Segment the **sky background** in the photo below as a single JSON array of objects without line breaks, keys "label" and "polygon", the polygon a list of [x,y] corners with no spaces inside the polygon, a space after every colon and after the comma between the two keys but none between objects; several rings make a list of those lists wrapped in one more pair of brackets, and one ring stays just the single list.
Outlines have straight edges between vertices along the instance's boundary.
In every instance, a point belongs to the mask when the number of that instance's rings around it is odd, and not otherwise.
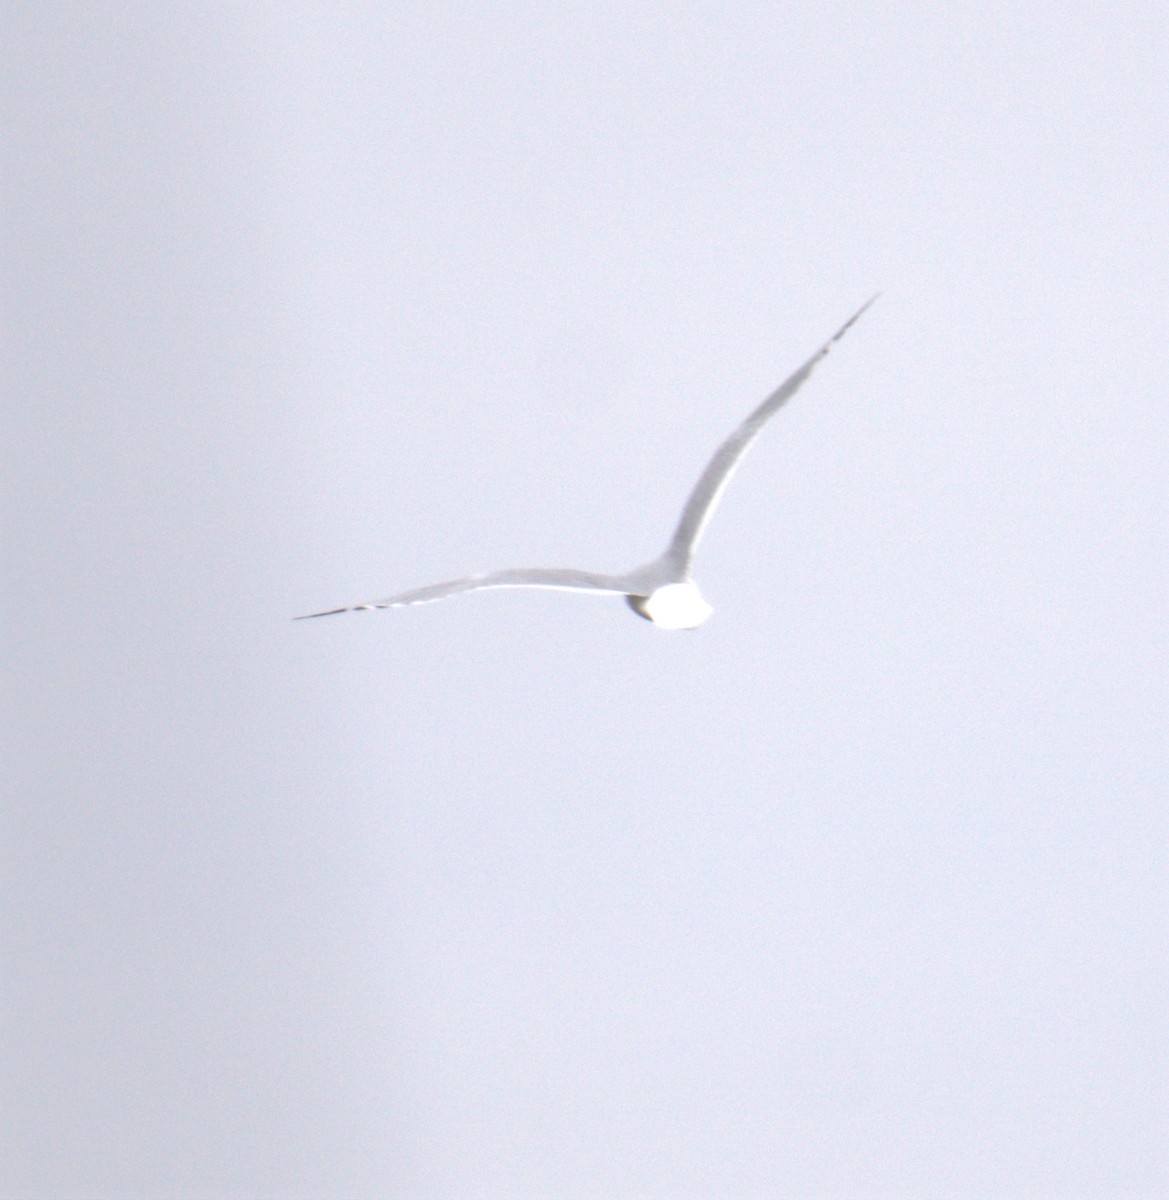
[{"label": "sky background", "polygon": [[[1169,1195],[1169,866],[1167,684],[1166,27],[1159,4],[467,3],[6,4],[4,14],[3,844],[0,903],[3,1197],[799,1198],[1149,1198]],[[716,615],[699,632],[663,634],[610,598],[495,591],[427,607],[296,624],[289,617],[479,570],[531,564],[621,571],[659,552],[702,465],[731,427],[878,288],[884,293],[754,448],[709,528],[695,571]]]}]

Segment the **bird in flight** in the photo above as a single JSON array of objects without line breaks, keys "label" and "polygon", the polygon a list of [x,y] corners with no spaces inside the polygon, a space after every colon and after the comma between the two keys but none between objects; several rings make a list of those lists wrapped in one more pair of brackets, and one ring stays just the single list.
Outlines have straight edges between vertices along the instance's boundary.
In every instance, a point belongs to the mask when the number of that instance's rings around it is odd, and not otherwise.
[{"label": "bird in flight", "polygon": [[457,594],[492,588],[537,588],[622,596],[635,613],[664,629],[695,629],[714,612],[690,576],[690,567],[696,546],[719,499],[744,456],[770,418],[800,389],[818,364],[877,298],[875,294],[805,362],[751,413],[718,448],[690,494],[669,544],[660,556],[624,574],[608,575],[573,569],[528,568],[508,569],[439,583],[368,602],[306,614],[296,620],[335,615],[346,612],[400,607],[440,600]]}]

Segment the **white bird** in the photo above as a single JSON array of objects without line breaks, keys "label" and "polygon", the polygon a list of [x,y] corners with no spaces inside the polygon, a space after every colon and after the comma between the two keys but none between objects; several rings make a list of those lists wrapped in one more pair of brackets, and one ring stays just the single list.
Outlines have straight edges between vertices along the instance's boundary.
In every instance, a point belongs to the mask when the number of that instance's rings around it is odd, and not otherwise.
[{"label": "white bird", "polygon": [[306,614],[297,620],[355,611],[392,608],[436,601],[456,594],[492,588],[535,588],[621,595],[636,613],[663,629],[694,629],[714,612],[690,577],[691,558],[717,503],[740,462],[771,416],[795,394],[831,348],[878,298],[875,294],[808,360],[751,413],[719,447],[690,494],[668,546],[660,557],[621,575],[607,575],[572,569],[518,568],[477,575],[427,586],[365,603]]}]

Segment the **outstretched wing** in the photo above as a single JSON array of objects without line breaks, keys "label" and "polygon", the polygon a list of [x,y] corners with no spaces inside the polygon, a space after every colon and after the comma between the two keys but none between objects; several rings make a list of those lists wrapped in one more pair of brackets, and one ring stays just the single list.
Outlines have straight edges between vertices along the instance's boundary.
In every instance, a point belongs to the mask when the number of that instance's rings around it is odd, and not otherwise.
[{"label": "outstretched wing", "polygon": [[510,569],[436,584],[365,603],[307,614],[293,619],[305,619],[355,611],[389,608],[427,603],[461,593],[493,588],[535,588],[603,593],[627,594],[633,582],[632,576],[609,576],[571,569]]},{"label": "outstretched wing", "polygon": [[718,449],[689,496],[678,525],[664,556],[674,570],[687,572],[695,548],[717,503],[743,457],[771,416],[797,392],[831,348],[875,301],[879,293],[871,298],[803,365],[776,389],[759,407],[754,410]]}]

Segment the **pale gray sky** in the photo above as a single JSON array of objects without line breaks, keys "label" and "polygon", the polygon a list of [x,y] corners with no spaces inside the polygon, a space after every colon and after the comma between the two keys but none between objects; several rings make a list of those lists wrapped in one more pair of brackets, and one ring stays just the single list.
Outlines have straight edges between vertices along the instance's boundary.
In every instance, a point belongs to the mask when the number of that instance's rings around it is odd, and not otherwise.
[{"label": "pale gray sky", "polygon": [[[1165,23],[1159,5],[465,4],[8,5],[4,19],[5,291],[4,646],[7,695],[1,904],[4,1197],[869,1198],[1157,1197],[1169,1193],[1167,866]],[[876,289],[885,293],[766,432],[716,513],[695,568],[716,615],[697,634],[662,634],[615,602],[553,593],[488,592],[422,608],[293,624],[291,616],[480,570],[524,564],[624,570],[659,551],[700,468],[727,431]]]}]

